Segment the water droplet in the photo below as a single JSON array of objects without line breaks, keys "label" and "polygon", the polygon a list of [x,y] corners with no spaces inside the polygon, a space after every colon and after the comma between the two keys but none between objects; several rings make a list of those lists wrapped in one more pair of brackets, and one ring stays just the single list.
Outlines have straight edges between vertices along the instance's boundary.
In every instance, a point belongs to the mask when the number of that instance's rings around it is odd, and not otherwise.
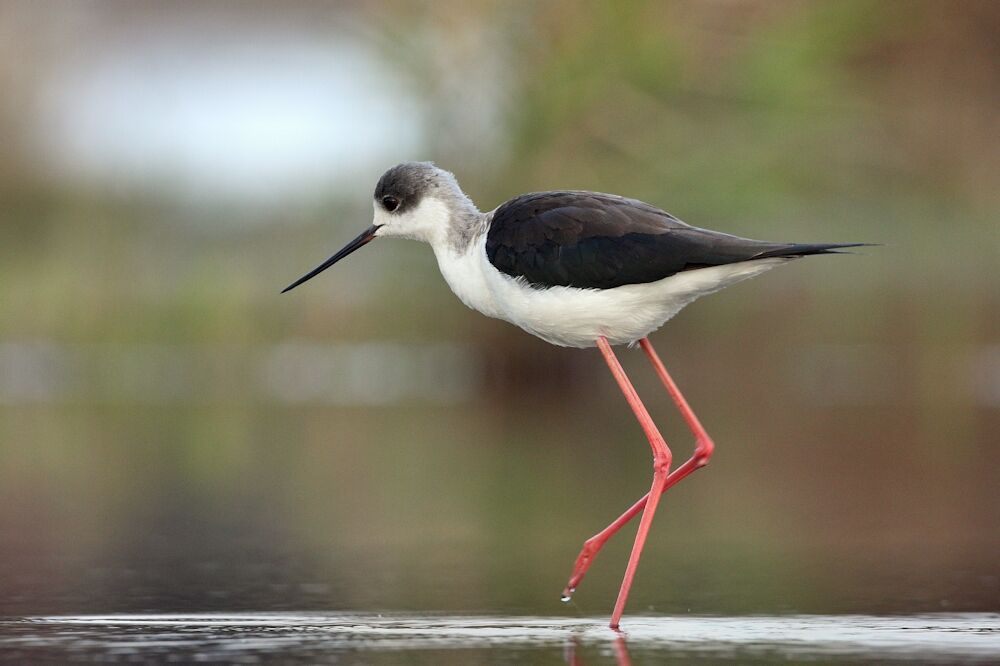
[{"label": "water droplet", "polygon": [[572,597],[570,594],[563,594],[560,598],[560,599],[563,603],[567,603],[571,601]]}]

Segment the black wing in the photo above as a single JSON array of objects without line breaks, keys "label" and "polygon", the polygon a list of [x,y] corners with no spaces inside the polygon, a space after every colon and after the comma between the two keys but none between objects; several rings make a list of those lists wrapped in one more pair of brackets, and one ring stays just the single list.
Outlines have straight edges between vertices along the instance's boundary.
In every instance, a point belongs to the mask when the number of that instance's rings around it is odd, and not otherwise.
[{"label": "black wing", "polygon": [[693,227],[665,212],[640,201],[607,194],[578,191],[554,191],[522,195],[503,204],[494,213],[486,239],[486,250],[489,261],[500,271],[513,277],[522,277],[536,287],[565,286],[602,289],[659,280],[682,271],[763,258],[824,253],[840,247],[849,247],[857,244],[795,244],[762,242]]}]

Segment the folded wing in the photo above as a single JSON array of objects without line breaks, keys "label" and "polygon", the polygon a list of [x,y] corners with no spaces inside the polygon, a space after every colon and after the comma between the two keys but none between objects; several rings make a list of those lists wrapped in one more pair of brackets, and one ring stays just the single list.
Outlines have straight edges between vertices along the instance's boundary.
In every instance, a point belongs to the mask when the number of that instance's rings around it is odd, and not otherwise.
[{"label": "folded wing", "polygon": [[825,253],[860,244],[795,244],[758,241],[690,226],[670,214],[637,200],[602,193],[571,191],[555,191],[522,195],[507,202],[494,211],[486,242],[487,256],[492,265],[505,274],[521,278],[538,287],[563,286],[604,289],[659,280],[682,271],[771,257],[792,257]]}]

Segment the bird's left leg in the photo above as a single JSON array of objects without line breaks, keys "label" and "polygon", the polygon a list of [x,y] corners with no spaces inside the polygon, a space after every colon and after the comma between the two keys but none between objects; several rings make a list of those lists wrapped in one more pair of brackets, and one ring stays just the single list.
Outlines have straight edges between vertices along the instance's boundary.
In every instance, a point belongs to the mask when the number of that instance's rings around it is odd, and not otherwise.
[{"label": "bird's left leg", "polygon": [[[647,338],[643,338],[640,343],[658,376],[695,437],[695,450],[692,456],[669,474],[661,491],[664,492],[696,470],[706,465],[714,452],[714,444],[664,366]],[[645,494],[603,530],[586,540],[574,564],[573,572],[563,593],[563,599],[568,600],[588,570],[597,554],[609,539],[644,509],[650,494]]]},{"label": "bird's left leg", "polygon": [[653,457],[653,479],[619,593],[612,615],[610,626],[617,630],[635,574],[645,541],[654,515],[668,478],[672,455],[670,450],[621,366],[606,338],[602,336],[597,341],[597,345],[618,385],[646,435],[652,449]]}]

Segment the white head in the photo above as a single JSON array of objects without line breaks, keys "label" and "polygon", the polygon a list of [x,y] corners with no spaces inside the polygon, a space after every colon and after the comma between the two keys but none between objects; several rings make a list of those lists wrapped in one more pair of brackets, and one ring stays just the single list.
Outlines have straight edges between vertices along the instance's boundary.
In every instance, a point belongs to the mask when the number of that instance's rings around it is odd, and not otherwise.
[{"label": "white head", "polygon": [[407,162],[396,165],[384,173],[377,183],[374,194],[374,215],[373,224],[377,227],[376,236],[409,238],[434,244],[446,241],[455,225],[470,213],[478,213],[477,209],[462,191],[454,175],[428,162]]},{"label": "white head", "polygon": [[372,226],[312,271],[282,291],[287,291],[310,279],[377,237],[400,237],[429,242],[435,249],[449,247],[461,250],[483,225],[483,216],[468,197],[462,192],[454,175],[427,162],[406,162],[397,165],[385,172],[377,183],[373,199],[374,213]]}]

